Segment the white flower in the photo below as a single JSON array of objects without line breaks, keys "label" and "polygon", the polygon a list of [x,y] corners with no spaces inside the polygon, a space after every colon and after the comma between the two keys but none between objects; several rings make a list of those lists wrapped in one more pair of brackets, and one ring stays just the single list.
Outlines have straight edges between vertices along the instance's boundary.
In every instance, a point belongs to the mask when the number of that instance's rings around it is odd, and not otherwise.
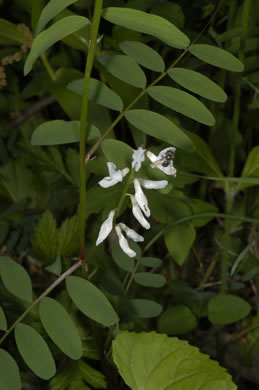
[{"label": "white flower", "polygon": [[132,157],[133,161],[132,162],[132,168],[134,168],[137,173],[141,167],[142,162],[145,160],[145,153],[146,149],[144,149],[141,147],[140,147],[136,150],[134,150]]},{"label": "white flower", "polygon": [[134,251],[129,247],[127,239],[124,236],[121,231],[121,229],[119,225],[116,225],[115,228],[115,230],[117,234],[119,240],[119,244],[122,250],[130,257],[134,257],[136,256],[136,252]]},{"label": "white flower", "polygon": [[135,195],[135,197],[136,201],[141,209],[148,218],[150,215],[150,210],[148,206],[148,202],[146,197],[141,187],[140,183],[138,179],[134,179]]},{"label": "white flower", "polygon": [[109,176],[108,176],[104,178],[98,183],[101,187],[106,188],[110,187],[122,181],[125,175],[126,176],[128,174],[129,170],[129,168],[125,168],[121,170],[116,170],[116,166],[114,163],[108,162],[107,163],[107,164],[109,172]]},{"label": "white flower", "polygon": [[150,151],[146,152],[147,157],[151,160],[152,164],[151,165],[152,168],[157,168],[164,172],[165,174],[169,175],[176,176],[176,169],[173,164],[174,155],[176,150],[177,149],[173,147],[169,147],[164,149],[160,152],[158,156],[157,156]]},{"label": "white flower", "polygon": [[145,219],[139,206],[136,200],[134,195],[129,194],[130,198],[131,198],[132,206],[132,210],[133,214],[135,217],[139,222],[145,229],[150,229],[150,225],[148,221]]},{"label": "white flower", "polygon": [[137,233],[137,232],[132,229],[131,229],[123,223],[119,223],[120,228],[126,233],[126,236],[136,242],[142,242],[144,241],[144,237],[143,237]]},{"label": "white flower", "polygon": [[106,239],[112,230],[113,224],[113,220],[115,213],[116,210],[112,210],[109,214],[107,219],[105,220],[101,226],[98,237],[96,242],[96,246],[97,246]]},{"label": "white flower", "polygon": [[146,189],[161,189],[165,188],[168,184],[168,181],[166,180],[162,180],[156,181],[143,179],[139,178],[140,184]]}]

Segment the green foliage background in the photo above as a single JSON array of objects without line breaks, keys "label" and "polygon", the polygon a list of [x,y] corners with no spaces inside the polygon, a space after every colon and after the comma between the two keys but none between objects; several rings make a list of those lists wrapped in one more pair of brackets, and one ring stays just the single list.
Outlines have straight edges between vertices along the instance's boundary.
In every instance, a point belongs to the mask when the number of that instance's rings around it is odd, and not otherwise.
[{"label": "green foliage background", "polygon": [[[38,389],[47,384],[51,390],[98,389],[157,389],[163,377],[168,389],[175,389],[179,379],[179,389],[203,388],[211,390],[254,389],[259,383],[256,362],[258,358],[258,227],[259,221],[258,190],[259,178],[258,129],[258,83],[259,4],[257,0],[134,1],[64,0],[58,2],[39,0],[0,0],[0,244],[0,362],[0,390],[15,390],[25,386]],[[131,165],[132,154],[140,145],[156,154],[168,146],[176,146],[175,164],[177,175],[170,178],[144,161],[139,176],[153,180],[169,180],[166,189],[145,191],[151,212],[151,229],[144,232],[132,215],[130,198],[124,194],[133,190],[131,182],[123,182],[104,190],[97,184],[107,173],[107,161],[114,162],[119,170]],[[145,237],[144,243],[130,244],[137,254],[134,260],[121,251],[113,232],[100,247],[95,245],[100,227],[112,209],[117,209],[119,219]],[[87,58],[91,76],[85,96],[85,62]],[[160,361],[169,352],[175,354],[166,363],[175,369],[173,374]],[[82,112],[87,122],[87,137],[82,139]],[[95,50],[90,49],[94,28],[98,37]],[[193,371],[198,378],[189,382],[186,373]],[[98,3],[103,8],[98,29]],[[82,176],[84,154],[87,154],[86,169]],[[190,358],[186,364],[182,347]],[[219,362],[222,367],[209,359],[208,355]],[[147,359],[146,372],[141,365]]]}]

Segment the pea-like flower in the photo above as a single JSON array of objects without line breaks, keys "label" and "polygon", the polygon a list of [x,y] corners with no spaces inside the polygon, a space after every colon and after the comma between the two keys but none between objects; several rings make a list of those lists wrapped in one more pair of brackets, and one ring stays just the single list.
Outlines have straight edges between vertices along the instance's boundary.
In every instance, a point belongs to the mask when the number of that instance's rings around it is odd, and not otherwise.
[{"label": "pea-like flower", "polygon": [[144,241],[144,237],[140,235],[134,230],[130,228],[123,223],[119,223],[118,225],[120,226],[121,230],[123,230],[126,234],[126,236],[136,242],[142,242]]},{"label": "pea-like flower", "polygon": [[116,209],[115,211],[115,209],[111,211],[110,212],[107,219],[105,220],[101,226],[98,237],[96,242],[96,246],[97,246],[105,240],[111,232],[113,227],[113,221]]},{"label": "pea-like flower", "polygon": [[153,168],[157,168],[164,172],[165,174],[169,175],[176,176],[176,169],[173,164],[176,148],[172,147],[168,147],[168,148],[163,149],[157,156],[150,151],[146,151],[146,156],[150,159],[152,163],[151,166]]},{"label": "pea-like flower", "polygon": [[150,215],[150,210],[148,206],[148,202],[146,197],[141,187],[139,179],[134,179],[135,195],[135,197],[136,201],[141,209],[145,215],[145,216],[149,217]]},{"label": "pea-like flower", "polygon": [[123,234],[122,233],[120,225],[116,225],[115,228],[115,230],[117,234],[119,240],[119,244],[122,250],[130,257],[134,257],[136,256],[136,252],[130,248],[127,240]]},{"label": "pea-like flower", "polygon": [[146,229],[150,229],[150,225],[149,223],[144,217],[142,213],[141,209],[138,204],[136,200],[134,195],[128,194],[130,197],[132,204],[132,212],[135,217],[142,226]]},{"label": "pea-like flower", "polygon": [[146,189],[161,189],[165,188],[168,184],[168,181],[166,180],[150,180],[139,178],[139,181],[142,187],[144,187]]},{"label": "pea-like flower", "polygon": [[136,151],[135,149],[132,155],[132,168],[135,169],[136,172],[138,172],[141,167],[142,163],[145,159],[145,155],[146,149],[144,149],[141,147],[139,147]]},{"label": "pea-like flower", "polygon": [[106,188],[113,186],[122,181],[125,175],[126,176],[128,174],[129,170],[127,167],[121,170],[116,170],[116,168],[117,168],[115,164],[111,162],[107,162],[108,169],[109,173],[109,176],[105,177],[100,181],[98,183],[101,187]]}]

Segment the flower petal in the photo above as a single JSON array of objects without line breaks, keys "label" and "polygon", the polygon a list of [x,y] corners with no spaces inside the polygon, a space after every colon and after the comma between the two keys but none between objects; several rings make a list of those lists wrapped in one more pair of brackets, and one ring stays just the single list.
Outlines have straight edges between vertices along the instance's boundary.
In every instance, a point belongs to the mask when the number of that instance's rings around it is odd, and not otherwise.
[{"label": "flower petal", "polygon": [[131,239],[136,242],[143,242],[145,238],[140,235],[134,230],[130,228],[123,223],[119,223],[120,228],[126,233],[127,237]]},{"label": "flower petal", "polygon": [[129,172],[129,168],[125,168],[122,170],[116,170],[116,165],[110,162],[107,162],[107,164],[110,176],[108,176],[104,178],[100,181],[98,183],[101,187],[106,188],[110,187],[117,184],[117,183],[122,181],[125,175]]},{"label": "flower petal", "polygon": [[144,217],[139,206],[136,201],[135,196],[130,194],[130,196],[132,204],[132,210],[133,214],[140,224],[146,229],[150,229],[150,225],[149,223]]},{"label": "flower petal", "polygon": [[170,147],[166,148],[161,151],[160,152],[158,156],[155,156],[152,152],[148,151],[146,153],[147,157],[151,160],[152,164],[151,165],[152,168],[157,168],[164,172],[165,174],[169,175],[176,176],[176,169],[173,164],[173,161],[176,149],[175,147]]},{"label": "flower petal", "polygon": [[145,153],[146,149],[144,149],[141,147],[140,147],[136,150],[134,150],[132,157],[133,161],[132,162],[132,168],[135,169],[136,172],[138,172],[141,167],[142,162],[145,160]]},{"label": "flower petal", "polygon": [[127,239],[124,236],[121,231],[121,229],[119,225],[116,225],[115,228],[115,230],[117,234],[119,240],[119,244],[122,250],[130,257],[134,257],[136,256],[136,252],[134,251],[129,247]]},{"label": "flower petal", "polygon": [[168,182],[167,180],[153,181],[154,180],[139,179],[141,186],[142,186],[147,189],[161,189],[165,188],[168,184]]},{"label": "flower petal", "polygon": [[106,239],[112,230],[113,224],[113,220],[115,213],[116,210],[112,210],[109,214],[107,219],[105,220],[101,226],[98,237],[96,242],[96,246],[97,246]]},{"label": "flower petal", "polygon": [[150,151],[148,150],[146,153],[146,155],[150,160],[152,163],[156,161],[157,160],[157,156]]},{"label": "flower petal", "polygon": [[135,198],[139,206],[146,216],[149,217],[150,215],[150,210],[148,206],[148,202],[146,197],[141,187],[140,183],[138,179],[134,179],[135,194]]},{"label": "flower petal", "polygon": [[107,162],[108,169],[110,177],[111,176],[112,177],[116,171],[116,167],[117,168],[115,164],[111,162]]}]

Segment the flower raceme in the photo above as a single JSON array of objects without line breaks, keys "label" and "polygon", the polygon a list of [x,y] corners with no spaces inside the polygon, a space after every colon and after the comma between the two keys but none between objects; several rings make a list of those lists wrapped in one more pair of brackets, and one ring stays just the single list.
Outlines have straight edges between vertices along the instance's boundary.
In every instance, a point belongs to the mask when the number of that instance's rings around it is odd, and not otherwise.
[{"label": "flower raceme", "polygon": [[[142,189],[164,189],[168,184],[168,180],[151,180],[140,178],[134,178],[133,181],[135,192],[135,194],[126,194],[130,196],[132,207],[132,212],[134,216],[143,228],[150,229],[150,225],[145,217],[150,217],[150,210],[148,206],[148,201],[146,196]],[[132,167],[137,173],[140,169],[146,155],[152,163],[150,167],[159,169],[168,175],[176,176],[176,169],[173,164],[173,161],[176,149],[173,147],[169,147],[162,150],[157,156],[151,152],[141,147],[140,147],[132,153]],[[144,238],[135,231],[123,223],[115,224],[115,229],[121,249],[130,257],[135,257],[136,253],[129,246],[127,239],[128,238],[136,242],[143,242]],[[109,176],[103,178],[98,184],[103,188],[107,188],[122,182],[124,177],[129,173],[130,169],[127,167],[119,171],[113,162],[107,162]],[[110,211],[108,216],[101,226],[96,243],[97,246],[104,241],[110,234],[113,228],[116,209]]]}]

